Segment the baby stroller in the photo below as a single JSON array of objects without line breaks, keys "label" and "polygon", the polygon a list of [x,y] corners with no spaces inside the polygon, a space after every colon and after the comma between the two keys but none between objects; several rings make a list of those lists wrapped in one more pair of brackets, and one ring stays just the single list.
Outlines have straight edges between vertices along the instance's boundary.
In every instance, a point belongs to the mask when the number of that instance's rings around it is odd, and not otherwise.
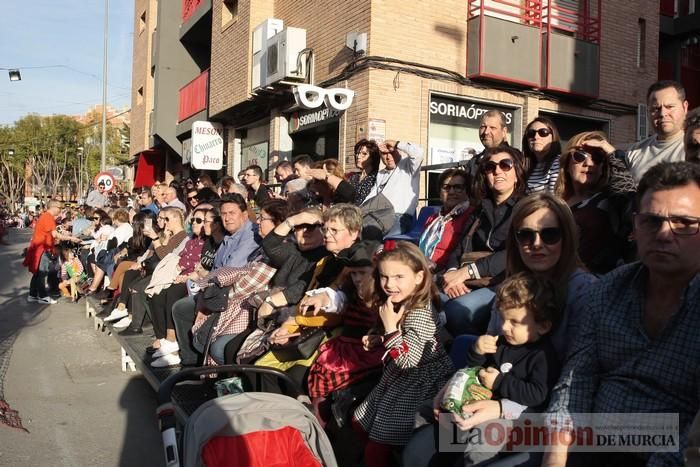
[{"label": "baby stroller", "polygon": [[294,396],[303,397],[291,379],[284,373],[276,369],[246,365],[226,365],[214,367],[205,367],[185,369],[167,378],[161,385],[158,392],[159,405],[158,413],[167,467],[239,466],[244,467],[283,466],[312,467],[320,466],[337,467],[331,444],[315,417],[300,401],[290,395],[256,392],[243,392],[210,399],[199,406],[187,419],[184,426],[182,449],[178,449],[177,419],[182,417],[182,411],[173,395],[176,385],[184,381],[199,380],[202,375],[223,374],[234,374],[255,377],[269,375],[281,380]]}]

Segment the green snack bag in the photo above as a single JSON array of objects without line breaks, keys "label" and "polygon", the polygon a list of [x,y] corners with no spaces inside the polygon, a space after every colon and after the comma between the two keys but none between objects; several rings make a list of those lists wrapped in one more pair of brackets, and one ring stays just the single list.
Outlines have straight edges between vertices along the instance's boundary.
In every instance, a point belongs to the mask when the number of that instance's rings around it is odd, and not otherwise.
[{"label": "green snack bag", "polygon": [[441,403],[441,407],[446,410],[461,415],[463,407],[472,402],[480,400],[489,400],[492,396],[492,392],[480,383],[478,376],[481,367],[471,367],[458,370],[449,381]]}]

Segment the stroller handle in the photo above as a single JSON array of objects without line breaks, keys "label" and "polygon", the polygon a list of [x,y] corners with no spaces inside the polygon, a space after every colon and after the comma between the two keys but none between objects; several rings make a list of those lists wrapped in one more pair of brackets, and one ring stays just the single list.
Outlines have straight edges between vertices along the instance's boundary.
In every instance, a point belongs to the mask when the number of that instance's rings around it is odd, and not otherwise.
[{"label": "stroller handle", "polygon": [[162,405],[170,402],[172,391],[175,385],[183,381],[190,380],[195,380],[204,375],[208,375],[224,373],[239,373],[246,374],[271,375],[283,381],[288,389],[289,396],[296,398],[303,394],[301,388],[284,372],[275,368],[262,366],[229,364],[227,365],[186,368],[166,378],[160,385],[158,389],[158,404]]}]

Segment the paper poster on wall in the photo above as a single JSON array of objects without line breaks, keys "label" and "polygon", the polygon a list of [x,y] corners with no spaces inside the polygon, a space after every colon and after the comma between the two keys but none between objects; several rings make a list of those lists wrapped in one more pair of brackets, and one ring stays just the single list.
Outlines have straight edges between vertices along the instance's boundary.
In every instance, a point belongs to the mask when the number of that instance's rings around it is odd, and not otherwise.
[{"label": "paper poster on wall", "polygon": [[269,142],[263,142],[243,147],[242,150],[242,160],[241,167],[244,168],[253,165],[258,165],[265,171],[268,167],[268,150]]},{"label": "paper poster on wall", "polygon": [[372,140],[378,143],[383,142],[386,138],[386,120],[380,119],[369,119],[368,126],[367,139]]}]

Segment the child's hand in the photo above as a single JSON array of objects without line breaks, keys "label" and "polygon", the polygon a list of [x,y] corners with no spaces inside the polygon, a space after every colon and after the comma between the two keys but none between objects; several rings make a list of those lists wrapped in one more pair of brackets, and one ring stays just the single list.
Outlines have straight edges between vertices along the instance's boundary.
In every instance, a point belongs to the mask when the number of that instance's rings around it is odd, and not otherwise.
[{"label": "child's hand", "polygon": [[479,379],[483,386],[487,387],[488,389],[492,390],[495,380],[501,372],[492,367],[480,370],[478,375]]},{"label": "child's hand", "polygon": [[390,333],[398,330],[398,324],[405,312],[405,308],[403,304],[396,311],[397,304],[392,303],[389,299],[384,304],[379,307],[379,315],[384,327],[385,332]]},{"label": "child's hand", "polygon": [[490,354],[496,353],[497,349],[496,343],[499,336],[483,335],[477,339],[474,348],[477,354],[481,355]]},{"label": "child's hand", "polygon": [[366,335],[362,337],[363,350],[368,351],[383,344],[383,337],[375,334],[369,334],[371,335]]}]

